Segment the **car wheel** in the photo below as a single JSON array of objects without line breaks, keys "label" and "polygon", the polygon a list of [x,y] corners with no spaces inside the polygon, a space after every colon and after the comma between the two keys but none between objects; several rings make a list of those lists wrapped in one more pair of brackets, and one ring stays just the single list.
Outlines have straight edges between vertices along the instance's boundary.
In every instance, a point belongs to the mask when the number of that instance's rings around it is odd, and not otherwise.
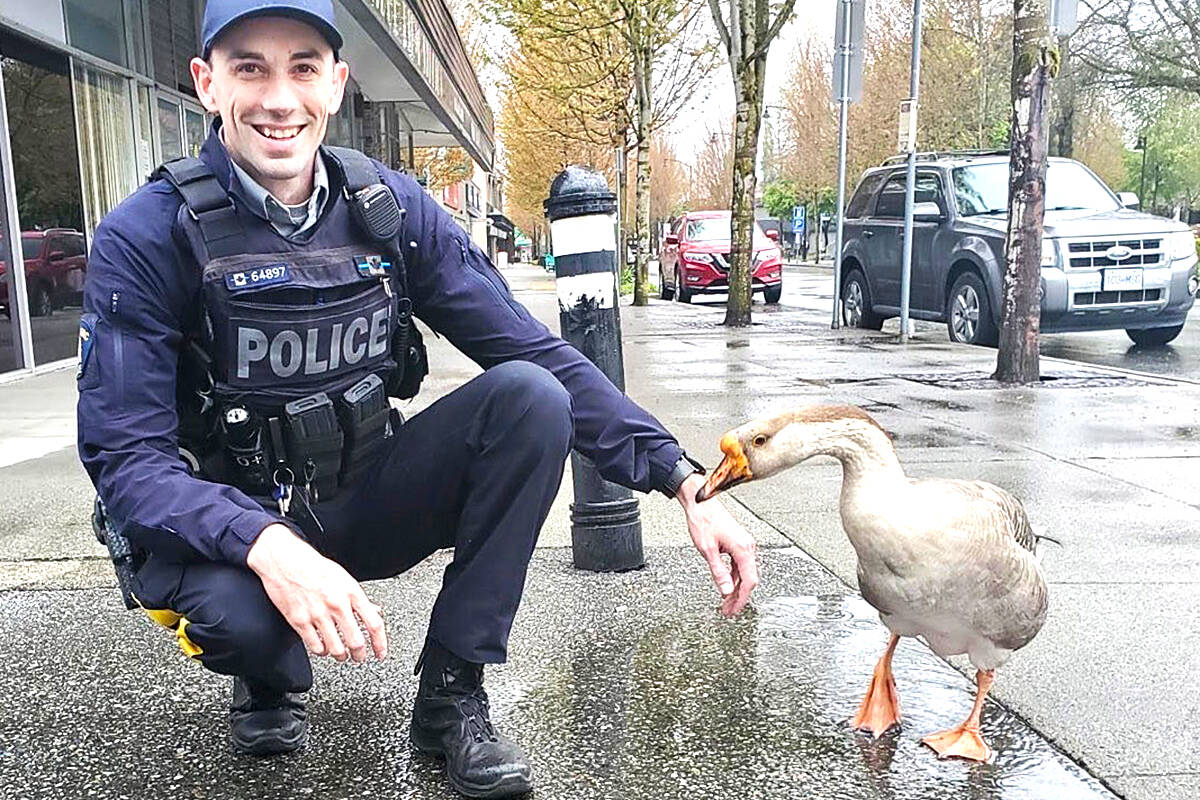
[{"label": "car wheel", "polygon": [[30,308],[30,316],[43,317],[50,316],[53,312],[53,306],[52,297],[48,288],[43,284],[39,283],[30,288],[29,292]]},{"label": "car wheel", "polygon": [[1174,326],[1140,329],[1127,329],[1126,333],[1135,344],[1141,346],[1163,346],[1174,340],[1183,330],[1184,324]]},{"label": "car wheel", "polygon": [[874,330],[880,330],[884,319],[872,311],[871,301],[868,284],[862,272],[857,268],[848,273],[842,288],[842,321],[844,326]]},{"label": "car wheel", "polygon": [[669,287],[665,280],[665,277],[660,270],[659,280],[660,278],[660,299],[668,301],[672,300],[674,296],[674,287]]},{"label": "car wheel", "polygon": [[782,291],[782,283],[776,285],[766,287],[764,291],[764,299],[767,304],[776,304],[780,302]]},{"label": "car wheel", "polygon": [[959,343],[989,346],[995,346],[998,340],[998,331],[992,318],[987,292],[981,279],[975,273],[967,272],[959,276],[955,281],[949,293],[945,312],[950,339]]},{"label": "car wheel", "polygon": [[683,277],[678,267],[675,271],[675,293],[677,298],[680,302],[687,303],[691,302],[692,293],[686,287],[683,281]]}]

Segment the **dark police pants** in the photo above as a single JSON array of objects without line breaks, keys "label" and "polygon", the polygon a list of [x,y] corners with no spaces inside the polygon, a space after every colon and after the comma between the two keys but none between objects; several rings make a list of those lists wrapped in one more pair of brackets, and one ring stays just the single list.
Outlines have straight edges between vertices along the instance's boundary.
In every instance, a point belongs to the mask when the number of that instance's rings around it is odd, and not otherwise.
[{"label": "dark police pants", "polygon": [[[574,436],[570,396],[551,373],[527,362],[510,362],[492,368],[408,420],[398,429],[388,452],[362,486],[343,488],[337,497],[314,508],[325,532],[305,531],[310,542],[323,554],[341,564],[358,580],[392,577],[412,567],[440,548],[455,548],[432,612],[429,635],[457,656],[479,664],[505,661],[507,642],[537,537],[558,488]],[[302,692],[311,686],[312,674],[305,646],[268,599],[256,574],[245,568],[222,563],[166,564],[152,556],[138,573],[139,599],[147,609],[169,609],[184,651],[216,672],[246,677],[279,689]]]}]

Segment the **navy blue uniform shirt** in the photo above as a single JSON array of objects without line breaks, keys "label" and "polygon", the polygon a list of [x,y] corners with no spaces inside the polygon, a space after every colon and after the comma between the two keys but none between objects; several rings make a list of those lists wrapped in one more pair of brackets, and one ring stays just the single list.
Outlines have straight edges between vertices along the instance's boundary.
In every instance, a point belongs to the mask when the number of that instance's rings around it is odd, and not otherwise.
[{"label": "navy blue uniform shirt", "polygon": [[[110,515],[133,542],[151,551],[242,564],[261,530],[280,519],[235,488],[191,476],[178,456],[176,382],[181,342],[202,301],[200,267],[175,224],[182,200],[164,179],[144,185],[104,218],[96,230],[89,257],[83,311],[95,324],[79,380],[78,446],[81,459]],[[642,491],[660,488],[681,456],[681,447],[656,419],[624,395],[585,357],[551,332],[514,299],[499,273],[461,228],[411,177],[379,167],[407,214],[403,232],[409,287],[416,315],[485,369],[508,360],[528,360],[552,372],[572,396],[576,449],[593,460],[605,479]],[[227,189],[232,168],[215,126],[200,155]]]}]

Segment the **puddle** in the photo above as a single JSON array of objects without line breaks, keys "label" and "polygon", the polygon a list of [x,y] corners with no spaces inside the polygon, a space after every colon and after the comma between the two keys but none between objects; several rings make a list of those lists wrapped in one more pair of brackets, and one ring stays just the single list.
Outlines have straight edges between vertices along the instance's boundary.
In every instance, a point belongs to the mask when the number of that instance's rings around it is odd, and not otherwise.
[{"label": "puddle", "polygon": [[[740,620],[718,624],[696,619],[655,626],[627,637],[616,627],[573,638],[550,669],[548,685],[533,690],[522,703],[520,726],[526,742],[572,779],[550,776],[546,796],[824,798],[986,798],[993,800],[1112,798],[1109,792],[1007,710],[991,702],[984,711],[983,736],[998,753],[993,765],[938,760],[919,738],[960,723],[971,708],[973,685],[916,641],[904,639],[893,662],[905,717],[903,727],[876,739],[850,730],[846,721],[857,707],[888,637],[873,610],[857,596],[774,597]],[[589,786],[605,787],[602,796],[589,793]]]}]

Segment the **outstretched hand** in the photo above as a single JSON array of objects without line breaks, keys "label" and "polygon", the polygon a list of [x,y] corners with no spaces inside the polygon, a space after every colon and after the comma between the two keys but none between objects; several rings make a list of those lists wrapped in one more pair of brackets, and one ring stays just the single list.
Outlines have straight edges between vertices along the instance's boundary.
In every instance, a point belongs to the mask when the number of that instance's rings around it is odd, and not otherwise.
[{"label": "outstretched hand", "polygon": [[[729,513],[719,499],[711,499],[699,504],[694,498],[705,480],[698,473],[686,478],[675,497],[683,507],[693,544],[707,562],[715,585],[722,596],[721,613],[729,618],[739,614],[749,601],[751,593],[758,583],[755,540]],[[723,555],[729,555],[730,563],[726,564]]]},{"label": "outstretched hand", "polygon": [[273,524],[264,529],[249,551],[246,565],[258,575],[270,600],[315,656],[328,655],[341,662],[349,657],[360,663],[367,658],[367,646],[357,620],[366,627],[375,656],[381,660],[386,656],[387,646],[383,620],[379,608],[367,598],[360,585],[338,563],[326,558],[282,524]]}]

